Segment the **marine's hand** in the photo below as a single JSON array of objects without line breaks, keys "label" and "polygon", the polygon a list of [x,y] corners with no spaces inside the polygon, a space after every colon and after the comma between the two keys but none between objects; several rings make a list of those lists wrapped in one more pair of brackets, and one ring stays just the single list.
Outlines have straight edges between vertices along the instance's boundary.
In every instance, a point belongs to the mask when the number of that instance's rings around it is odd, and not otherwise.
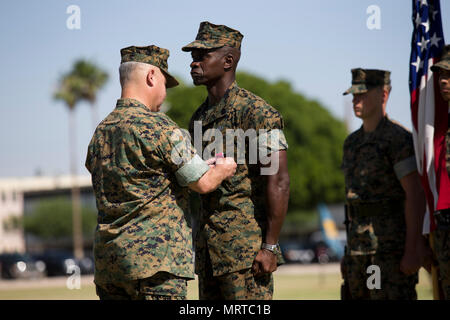
[{"label": "marine's hand", "polygon": [[418,253],[421,264],[421,266],[425,268],[429,273],[431,273],[431,269],[433,262],[433,253],[430,247],[424,238],[422,241],[419,241],[418,248]]},{"label": "marine's hand", "polygon": [[223,158],[216,158],[215,165],[216,170],[220,170],[223,175],[225,179],[231,177],[235,174],[237,166],[237,165],[233,158],[231,157],[227,157]]},{"label": "marine's hand", "polygon": [[256,276],[266,273],[271,273],[277,270],[277,256],[271,252],[267,250],[263,249],[261,249],[258,253],[253,262],[252,269],[253,274]]},{"label": "marine's hand", "polygon": [[211,168],[214,167],[215,167],[216,162],[218,158],[224,158],[224,157],[223,153],[220,153],[216,154],[216,156],[205,161]]},{"label": "marine's hand", "polygon": [[411,275],[415,273],[419,270],[421,266],[421,262],[417,253],[408,251],[409,252],[405,252],[401,260],[400,265],[400,269],[403,273],[407,275]]},{"label": "marine's hand", "polygon": [[211,168],[215,167],[216,160],[215,156],[214,158],[211,158],[205,161],[209,166]]}]

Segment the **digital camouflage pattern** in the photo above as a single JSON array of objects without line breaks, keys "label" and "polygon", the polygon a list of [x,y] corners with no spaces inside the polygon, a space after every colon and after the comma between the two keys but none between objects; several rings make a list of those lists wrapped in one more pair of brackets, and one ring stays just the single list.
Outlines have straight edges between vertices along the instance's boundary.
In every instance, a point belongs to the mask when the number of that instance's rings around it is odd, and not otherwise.
[{"label": "digital camouflage pattern", "polygon": [[[190,144],[185,144],[182,136],[171,134],[180,129],[166,114],[152,112],[136,99],[119,99],[115,108],[97,127],[88,148],[86,167],[92,175],[92,181],[98,212],[97,226],[94,245],[95,269],[95,282],[99,284],[148,278],[159,272],[167,272],[178,277],[193,278],[193,252],[191,234],[191,219],[188,207],[188,189],[181,187],[177,181],[175,173],[186,164],[182,161],[175,164],[173,154],[179,152],[195,156],[195,151]],[[179,150],[179,145],[186,146]]]},{"label": "digital camouflage pattern", "polygon": [[[363,127],[351,134],[344,142],[344,151],[342,167],[345,177],[346,200],[349,208],[347,232],[347,245],[343,263],[343,277],[351,299],[392,300],[412,300],[417,299],[415,288],[418,279],[416,273],[408,277],[400,271],[400,262],[404,252],[406,233],[406,224],[404,216],[405,193],[399,181],[403,177],[416,170],[416,166],[412,136],[410,132],[397,123],[385,116],[373,132],[364,132]],[[371,265],[376,265],[380,267],[381,277],[381,289],[368,289],[367,282],[369,275],[366,268]]]},{"label": "digital camouflage pattern", "polygon": [[376,87],[386,85],[390,85],[390,73],[389,71],[373,69],[368,69],[356,68],[351,70],[352,74],[352,86],[348,90],[343,93],[343,95],[364,93],[370,89]]},{"label": "digital camouflage pattern", "polygon": [[[344,143],[344,150],[342,167],[345,178],[346,201],[351,206],[359,206],[364,210],[363,206],[373,207],[373,204],[381,204],[381,209],[364,216],[364,213],[351,216],[348,228],[347,240],[347,252],[352,255],[361,255],[392,252],[402,253],[405,245],[406,226],[403,206],[405,199],[405,193],[399,181],[404,176],[416,170],[416,166],[412,136],[410,132],[397,123],[391,120],[386,116],[380,122],[373,132],[365,133],[362,127],[347,137]],[[383,209],[383,203],[388,204]]]},{"label": "digital camouflage pattern", "polygon": [[431,69],[434,73],[434,71],[438,71],[439,68],[444,68],[442,69],[450,70],[450,45],[446,45],[443,50],[443,52],[441,56],[440,61],[432,66]]},{"label": "digital camouflage pattern", "polygon": [[153,45],[149,46],[142,46],[144,47],[131,46],[121,49],[121,63],[130,62],[138,62],[150,64],[157,67],[162,71],[165,76],[167,80],[166,88],[171,88],[177,86],[179,83],[173,76],[169,74],[168,69],[168,64],[169,50]]},{"label": "digital camouflage pattern", "polygon": [[96,290],[97,294],[101,300],[185,300],[187,293],[187,281],[165,272],[159,272],[150,278],[128,281],[111,283],[96,285]]},{"label": "digital camouflage pattern", "polygon": [[208,49],[219,48],[225,46],[233,47],[239,49],[240,49],[243,36],[240,32],[224,25],[216,25],[206,21],[201,23],[196,37],[196,40],[187,45],[182,48],[183,51],[190,51],[194,49]]},{"label": "digital camouflage pattern", "polygon": [[250,269],[246,269],[214,277],[212,274],[212,270],[210,264],[207,267],[206,274],[199,278],[199,300],[270,300],[271,300],[273,295],[273,276],[271,273],[255,277]]},{"label": "digital camouflage pattern", "polygon": [[[238,163],[235,175],[231,178],[222,182],[218,189],[213,192],[201,196],[201,213],[199,219],[199,231],[196,236],[196,272],[200,275],[205,274],[206,261],[210,259],[212,264],[213,276],[217,276],[251,267],[254,259],[261,246],[267,223],[266,205],[265,198],[266,177],[260,175],[260,167],[256,164],[249,164],[248,158],[243,165]],[[281,114],[259,97],[244,89],[238,87],[237,83],[233,82],[217,105],[209,107],[207,100],[199,107],[191,118],[190,133],[194,137],[194,121],[202,121],[202,128],[203,132],[213,128],[219,130],[225,138],[227,129],[254,129],[283,130],[284,124]],[[279,149],[271,151],[285,150],[288,146],[285,139],[280,139]],[[202,150],[206,147],[212,141],[203,141]],[[283,263],[282,255],[278,253],[278,262]],[[204,155],[204,159],[214,157],[214,154]],[[226,139],[223,139],[223,150],[229,151],[225,147]],[[235,139],[234,151],[237,148]],[[247,144],[245,150],[249,150]],[[236,152],[234,156],[236,162]]]},{"label": "digital camouflage pattern", "polygon": [[[416,300],[417,298],[415,287],[418,282],[418,273],[408,276],[401,272],[399,267],[402,255],[388,254],[377,254],[373,255],[363,255],[355,256],[345,255],[344,262],[345,267],[343,271],[349,295],[346,299],[355,300]],[[367,285],[368,278],[374,273],[367,273],[367,268],[372,265],[380,266],[380,289],[369,289]],[[374,283],[369,280],[372,285]]]},{"label": "digital camouflage pattern", "polygon": [[438,226],[433,233],[434,239],[434,251],[439,264],[439,274],[443,291],[444,293],[445,299],[450,300],[450,232],[448,228],[442,228]]}]

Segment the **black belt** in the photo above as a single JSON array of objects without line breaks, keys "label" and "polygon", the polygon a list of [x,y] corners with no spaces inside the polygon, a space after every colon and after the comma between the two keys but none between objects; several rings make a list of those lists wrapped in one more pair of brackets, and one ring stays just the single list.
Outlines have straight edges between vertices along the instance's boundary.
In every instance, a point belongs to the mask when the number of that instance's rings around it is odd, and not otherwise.
[{"label": "black belt", "polygon": [[446,209],[444,210],[436,211],[434,214],[436,221],[438,227],[444,229],[450,229],[450,209]]},{"label": "black belt", "polygon": [[394,213],[399,211],[404,212],[404,200],[400,199],[398,200],[384,200],[376,202],[357,202],[348,204],[349,212],[351,217],[369,217],[380,216]]}]

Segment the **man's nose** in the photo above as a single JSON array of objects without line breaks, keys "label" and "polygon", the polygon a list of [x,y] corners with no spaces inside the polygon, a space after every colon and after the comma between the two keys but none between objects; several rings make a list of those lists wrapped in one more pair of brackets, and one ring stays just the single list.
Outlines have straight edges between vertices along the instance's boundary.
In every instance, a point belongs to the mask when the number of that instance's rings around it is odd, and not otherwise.
[{"label": "man's nose", "polygon": [[192,61],[190,65],[191,69],[195,67],[198,67],[199,62],[197,61]]}]

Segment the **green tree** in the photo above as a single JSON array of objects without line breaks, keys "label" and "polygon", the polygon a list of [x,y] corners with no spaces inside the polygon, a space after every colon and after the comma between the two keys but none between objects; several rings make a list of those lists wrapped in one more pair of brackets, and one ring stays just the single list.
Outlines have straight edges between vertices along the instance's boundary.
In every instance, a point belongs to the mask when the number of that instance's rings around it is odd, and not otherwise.
[{"label": "green tree", "polygon": [[[71,201],[63,197],[60,197],[43,201],[42,201],[36,206],[32,212],[24,217],[23,220],[24,231],[44,239],[49,239],[64,238],[73,233],[73,226]],[[96,212],[93,208],[87,207],[81,207],[82,225],[84,231],[84,235],[88,237],[93,235],[96,225]]]},{"label": "green tree", "polygon": [[82,100],[82,95],[83,81],[78,77],[74,76],[69,73],[65,73],[60,79],[58,88],[54,94],[54,99],[63,101],[68,108],[69,114],[69,124],[68,128],[69,132],[69,138],[70,170],[72,178],[72,186],[71,190],[72,200],[73,237],[74,247],[74,256],[78,258],[83,258],[82,221],[80,203],[80,190],[76,182],[77,168],[76,139],[75,106]]},{"label": "green tree", "polygon": [[[320,202],[332,203],[342,201],[344,194],[344,179],[340,167],[342,156],[342,146],[347,134],[345,124],[331,115],[319,102],[307,99],[299,93],[295,92],[288,81],[279,81],[271,83],[257,76],[240,71],[237,75],[237,81],[240,86],[251,91],[265,100],[281,112],[285,123],[285,134],[289,145],[288,156],[288,163],[291,180],[290,195],[290,210],[307,209],[314,208]],[[183,128],[187,128],[190,118],[199,105],[204,101],[207,95],[205,87],[193,87],[182,84],[178,87],[168,90],[167,101],[170,107],[167,114]]]},{"label": "green tree", "polygon": [[74,64],[71,74],[73,77],[77,77],[81,82],[80,95],[81,93],[81,99],[86,100],[91,106],[93,128],[97,127],[98,119],[98,113],[96,101],[99,90],[105,85],[109,77],[107,73],[99,67],[93,62],[87,60],[79,59]]}]

